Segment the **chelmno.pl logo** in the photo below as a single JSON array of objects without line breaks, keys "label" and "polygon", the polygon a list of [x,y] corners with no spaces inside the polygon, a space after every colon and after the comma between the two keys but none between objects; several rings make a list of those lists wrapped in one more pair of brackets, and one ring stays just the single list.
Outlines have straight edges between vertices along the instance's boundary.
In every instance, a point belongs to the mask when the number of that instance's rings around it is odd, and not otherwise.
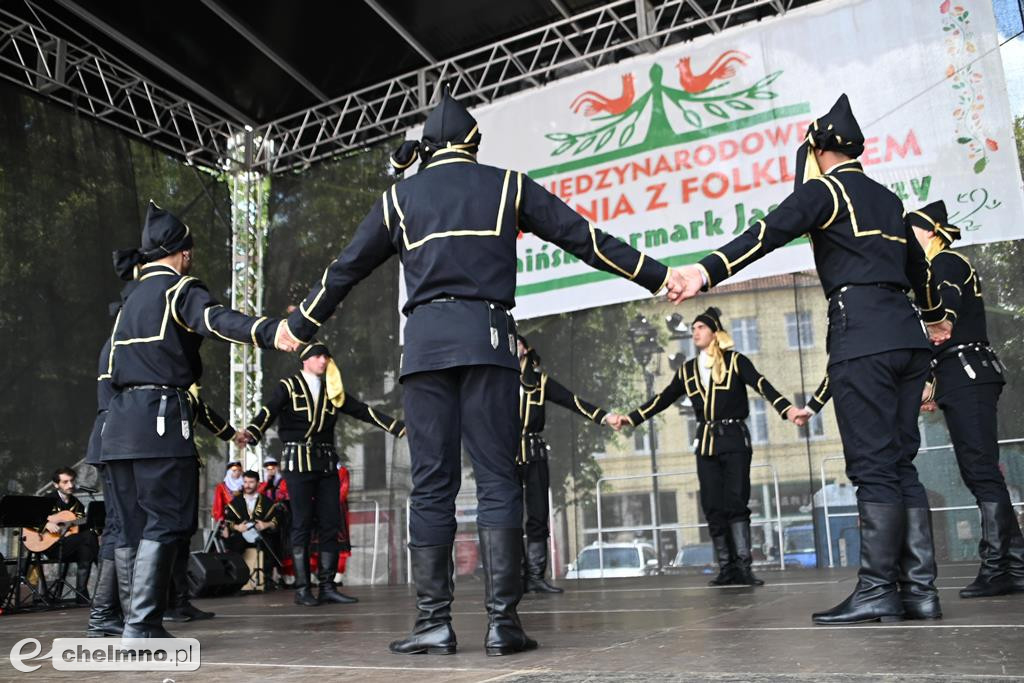
[{"label": "chelmno.pl logo", "polygon": [[54,638],[52,649],[43,655],[40,639],[26,638],[15,643],[10,652],[10,663],[17,671],[28,673],[39,670],[48,659],[55,670],[69,671],[197,671],[200,666],[200,642],[193,638],[147,639],[93,638]]}]

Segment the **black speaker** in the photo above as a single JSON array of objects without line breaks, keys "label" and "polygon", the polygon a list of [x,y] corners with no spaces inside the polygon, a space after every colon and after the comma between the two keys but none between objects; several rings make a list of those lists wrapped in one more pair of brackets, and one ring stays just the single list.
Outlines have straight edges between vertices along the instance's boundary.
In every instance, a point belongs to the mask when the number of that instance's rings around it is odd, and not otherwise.
[{"label": "black speaker", "polygon": [[243,558],[236,553],[216,553],[192,552],[187,567],[187,580],[191,597],[206,597],[230,595],[240,590],[249,579],[249,571]]},{"label": "black speaker", "polygon": [[7,563],[3,555],[0,553],[0,605],[7,598],[11,588],[11,578],[7,569]]}]

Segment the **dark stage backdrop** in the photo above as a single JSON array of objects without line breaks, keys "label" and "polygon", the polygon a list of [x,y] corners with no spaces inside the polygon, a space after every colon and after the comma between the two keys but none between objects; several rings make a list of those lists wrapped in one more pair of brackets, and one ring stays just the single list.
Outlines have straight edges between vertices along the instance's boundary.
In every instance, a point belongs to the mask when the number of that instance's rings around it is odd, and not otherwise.
[{"label": "dark stage backdrop", "polygon": [[[197,274],[222,301],[228,299],[230,248],[229,201],[226,185],[93,121],[35,99],[10,85],[0,83],[0,387],[0,491],[33,491],[48,480],[53,469],[82,459],[95,412],[95,383],[98,352],[112,325],[107,304],[117,300],[121,284],[112,270],[111,251],[138,245],[146,203],[150,198],[187,221],[196,237]],[[204,395],[216,408],[227,410],[227,346],[210,341],[204,345]],[[200,449],[209,454],[219,446],[203,435]]]}]

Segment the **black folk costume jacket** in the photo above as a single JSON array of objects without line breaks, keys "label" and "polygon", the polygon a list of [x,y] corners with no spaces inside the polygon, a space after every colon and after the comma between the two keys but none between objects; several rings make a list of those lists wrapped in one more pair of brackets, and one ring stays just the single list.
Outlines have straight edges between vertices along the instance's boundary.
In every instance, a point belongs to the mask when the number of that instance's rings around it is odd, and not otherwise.
[{"label": "black folk costume jacket", "polygon": [[699,357],[688,360],[677,370],[669,384],[658,394],[645,402],[626,417],[634,428],[672,405],[685,395],[690,399],[697,424],[694,445],[695,454],[702,456],[711,456],[723,453],[749,451],[751,446],[745,421],[749,414],[748,386],[758,392],[784,419],[791,403],[779,393],[743,354],[730,350],[722,350],[725,372],[720,382],[714,380],[713,373],[709,373],[707,387],[702,380],[698,366]]},{"label": "black folk costume jacket", "polygon": [[[188,389],[199,382],[203,371],[199,351],[204,337],[235,343],[252,344],[261,348],[274,348],[274,337],[279,320],[265,317],[252,317],[227,308],[216,302],[202,282],[193,277],[181,275],[167,265],[152,263],[142,266],[139,278],[127,287],[123,305],[115,321],[105,366],[101,363],[100,382],[109,378],[113,391],[101,438],[101,461],[167,457],[195,457],[192,429],[195,420],[210,416],[205,410],[199,410]],[[226,430],[213,428],[223,438]]]},{"label": "black folk costume jacket", "polygon": [[[398,437],[404,436],[405,426],[403,422],[369,406],[347,391],[341,395],[342,404],[338,407],[326,394],[326,377],[321,381],[319,393],[315,399],[301,372],[281,380],[269,398],[245,429],[257,441],[261,441],[270,425],[277,421],[279,438],[287,445],[282,460],[282,469],[286,471],[318,471],[335,467],[337,463],[333,451],[335,440],[335,428],[339,413],[353,417]],[[314,461],[318,453],[329,452],[334,462],[318,465]]]},{"label": "black folk costume jacket", "polygon": [[454,148],[436,152],[415,175],[397,182],[375,202],[357,230],[353,240],[325,270],[320,281],[288,319],[289,330],[300,340],[309,341],[353,287],[395,253],[402,261],[408,298],[402,311],[407,317],[401,375],[468,365],[495,365],[519,371],[515,324],[509,312],[515,305],[516,270],[516,239],[521,229],[554,243],[592,267],[630,279],[654,293],[663,288],[668,278],[668,268],[593,226],[556,197],[522,173],[476,163],[474,155]]},{"label": "black folk costume jacket", "polygon": [[[896,195],[866,175],[859,161],[851,160],[832,167],[825,175],[804,182],[775,209],[745,232],[699,261],[710,286],[715,286],[758,259],[800,237],[809,236],[825,296],[829,299],[827,348],[830,364],[891,350],[932,348],[922,322],[940,322],[946,317],[936,279],[932,275],[927,260],[910,227],[905,224],[902,203]],[[912,305],[905,292],[912,291],[918,308]]]}]

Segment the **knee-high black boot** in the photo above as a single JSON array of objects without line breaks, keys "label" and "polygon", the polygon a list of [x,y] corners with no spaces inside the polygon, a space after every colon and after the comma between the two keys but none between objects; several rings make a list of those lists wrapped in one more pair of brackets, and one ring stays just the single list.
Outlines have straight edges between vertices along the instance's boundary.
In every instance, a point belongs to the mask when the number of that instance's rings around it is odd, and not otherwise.
[{"label": "knee-high black boot", "polygon": [[124,628],[118,592],[118,579],[114,560],[108,559],[100,561],[96,586],[93,594],[87,631],[89,637],[121,636]]},{"label": "knee-high black boot", "polygon": [[90,599],[88,591],[88,584],[91,573],[92,565],[92,560],[87,561],[80,561],[76,563],[76,591],[75,600],[78,605],[86,605],[90,604]]},{"label": "knee-high black boot", "polygon": [[1010,539],[1008,555],[1009,555],[1009,565],[1008,570],[1011,578],[1012,592],[1024,592],[1024,535],[1021,530],[1014,511],[1011,508],[1011,516]]},{"label": "knee-high black boot", "polygon": [[522,568],[522,530],[518,528],[482,528],[478,529],[485,579],[485,603],[488,615],[488,629],[485,640],[485,651],[488,656],[506,655],[536,648],[537,642],[529,638],[523,630],[516,608],[523,595]]},{"label": "knee-high black boot", "polygon": [[900,597],[907,619],[939,619],[942,615],[938,592],[935,586],[935,581],[937,573],[930,510],[926,508],[906,508],[906,532],[900,562]]},{"label": "knee-high black boot", "polygon": [[326,603],[345,604],[357,603],[358,599],[340,592],[336,588],[334,581],[335,574],[337,573],[338,553],[322,552],[319,555],[318,573],[319,591],[319,602],[322,604]]},{"label": "knee-high black boot", "polygon": [[192,604],[187,576],[187,571],[190,554],[188,540],[180,543],[174,564],[170,586],[168,608],[165,612],[164,621],[181,622],[210,619],[214,617],[215,613],[202,610]]},{"label": "knee-high black boot", "polygon": [[301,548],[297,546],[293,546],[292,552],[294,565],[295,581],[294,585],[295,589],[295,593],[294,600],[295,604],[305,606],[316,606],[320,604],[316,597],[313,594],[310,587],[310,568],[308,556],[306,548]]},{"label": "knee-high black boot", "polygon": [[543,593],[564,593],[563,589],[550,584],[546,579],[546,573],[548,562],[548,545],[546,540],[531,540],[527,540],[526,563],[526,580],[525,591]]},{"label": "knee-high black boot", "polygon": [[126,639],[141,638],[169,638],[174,637],[162,627],[162,619],[166,606],[168,591],[174,560],[178,547],[177,543],[162,543],[144,538],[140,543],[136,555],[134,575],[132,581],[131,599],[125,618],[125,624],[122,636]]},{"label": "knee-high black boot", "polygon": [[456,636],[452,627],[451,606],[453,600],[454,578],[453,545],[421,547],[410,546],[413,579],[416,587],[418,615],[412,631],[407,638],[394,641],[388,646],[391,652],[399,654],[431,654],[446,655],[455,653],[457,646]]},{"label": "knee-high black boot", "polygon": [[1010,573],[1011,557],[1011,529],[1016,523],[1012,507],[1003,502],[984,501],[979,504],[982,528],[982,536],[979,542],[979,554],[981,563],[978,574],[974,581],[960,591],[960,598],[990,597],[1014,592],[1014,584]]},{"label": "knee-high black boot", "polygon": [[736,555],[735,568],[733,574],[732,585],[748,585],[759,586],[764,585],[764,581],[753,575],[752,568],[751,529],[749,520],[731,522],[729,529]]},{"label": "knee-high black boot", "polygon": [[122,618],[127,615],[128,608],[130,604],[136,554],[136,548],[116,548],[114,552],[115,556],[114,560],[118,594]]},{"label": "knee-high black boot", "polygon": [[828,611],[816,613],[811,617],[817,624],[840,625],[876,621],[899,621],[903,619],[904,613],[898,590],[899,558],[902,550],[905,524],[904,505],[859,502],[861,543],[860,548],[860,566],[857,585],[852,594],[836,607]]},{"label": "knee-high black boot", "polygon": [[709,585],[718,586],[732,585],[734,583],[735,573],[732,552],[730,547],[729,534],[727,529],[726,532],[718,535],[711,536],[715,557],[719,567],[719,573],[715,578],[709,581]]}]

